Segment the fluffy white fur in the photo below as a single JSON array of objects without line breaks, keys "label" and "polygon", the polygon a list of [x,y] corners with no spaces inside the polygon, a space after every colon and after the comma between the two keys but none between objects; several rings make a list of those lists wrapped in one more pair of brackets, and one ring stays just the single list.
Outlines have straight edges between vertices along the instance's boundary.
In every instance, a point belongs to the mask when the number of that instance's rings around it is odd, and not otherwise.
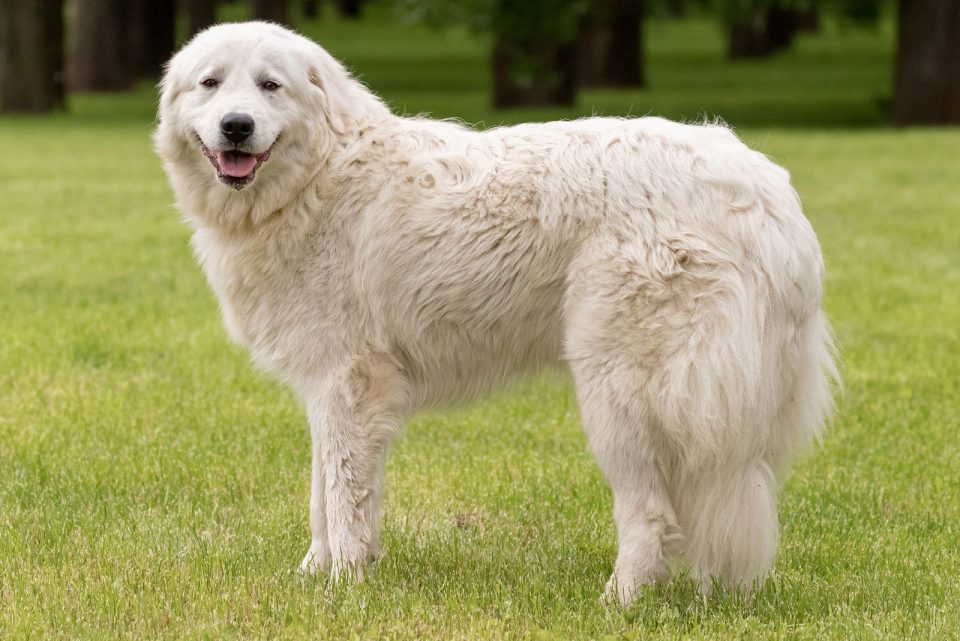
[{"label": "fluffy white fur", "polygon": [[[386,449],[405,418],[424,406],[475,397],[514,376],[563,360],[571,367],[589,443],[613,491],[619,550],[607,594],[627,602],[640,586],[670,575],[670,558],[680,554],[706,587],[712,579],[747,587],[770,571],[777,545],[776,487],[796,451],[816,437],[831,408],[832,348],[827,323],[820,309],[824,268],[818,242],[784,170],[746,146],[725,126],[680,124],[656,118],[595,118],[474,131],[457,123],[396,116],[317,44],[275,25],[248,23],[216,26],[198,35],[172,59],[162,86],[156,142],[181,208],[194,227],[193,248],[217,296],[231,337],[249,348],[256,362],[289,383],[303,399],[313,432],[311,546],[301,567],[360,577],[379,552],[379,524]],[[249,113],[257,122],[251,152],[273,151],[251,184],[240,190],[221,184],[201,148],[227,149],[218,122],[228,112]],[[264,78],[281,85],[275,92],[262,89]],[[218,79],[215,89],[200,85],[208,75]]]}]

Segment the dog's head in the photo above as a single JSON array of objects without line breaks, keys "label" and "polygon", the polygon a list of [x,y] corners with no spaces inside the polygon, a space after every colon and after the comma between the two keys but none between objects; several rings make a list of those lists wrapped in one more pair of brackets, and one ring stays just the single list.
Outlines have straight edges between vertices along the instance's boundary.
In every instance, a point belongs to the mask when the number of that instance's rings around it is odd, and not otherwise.
[{"label": "dog's head", "polygon": [[252,22],[218,25],[200,33],[170,60],[161,87],[158,126],[155,135],[156,148],[163,159],[181,204],[189,215],[204,216],[204,209],[217,210],[220,219],[224,210],[244,210],[249,217],[255,206],[280,208],[318,172],[339,138],[349,134],[357,123],[383,116],[387,109],[317,44],[282,27],[268,23]]}]

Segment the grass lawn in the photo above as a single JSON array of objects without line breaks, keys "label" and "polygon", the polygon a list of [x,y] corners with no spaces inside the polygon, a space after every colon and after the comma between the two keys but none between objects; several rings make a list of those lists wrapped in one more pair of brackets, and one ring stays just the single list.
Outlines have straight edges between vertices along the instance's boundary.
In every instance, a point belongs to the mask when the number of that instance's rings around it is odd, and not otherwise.
[{"label": "grass lawn", "polygon": [[626,611],[597,602],[616,553],[609,492],[587,451],[569,385],[563,377],[543,377],[477,406],[422,415],[409,424],[390,458],[384,532],[386,553],[373,581],[337,590],[292,572],[308,545],[309,446],[305,419],[292,394],[252,369],[245,354],[227,341],[213,297],[193,259],[158,162],[149,149],[153,98],[149,87],[127,96],[77,98],[68,117],[0,119],[0,528],[0,639],[465,638],[594,639],[951,639],[960,636],[960,184],[960,130],[899,131],[862,126],[881,124],[889,77],[889,33],[831,30],[772,61],[731,65],[721,59],[722,41],[708,23],[655,23],[650,30],[650,91],[585,93],[576,111],[489,112],[484,48],[474,39],[376,20],[356,27],[328,19],[307,29],[345,59],[398,108],[491,123],[602,112],[696,117],[702,111],[727,117],[744,138],[790,168],[824,247],[828,265],[827,306],[842,345],[846,391],[838,418],[819,452],[801,462],[782,494],[782,544],[774,576],[750,603],[720,594],[702,601],[686,579],[651,592]]}]

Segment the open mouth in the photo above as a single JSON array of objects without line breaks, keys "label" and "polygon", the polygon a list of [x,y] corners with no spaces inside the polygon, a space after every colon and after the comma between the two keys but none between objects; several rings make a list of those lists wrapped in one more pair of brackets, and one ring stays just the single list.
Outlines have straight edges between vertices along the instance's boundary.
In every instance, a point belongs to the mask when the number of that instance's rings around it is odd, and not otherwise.
[{"label": "open mouth", "polygon": [[218,179],[225,184],[239,190],[252,182],[259,167],[268,160],[276,141],[265,152],[254,154],[237,149],[218,151],[213,151],[204,144],[201,139],[197,136],[202,148],[203,154],[211,163],[217,171]]}]

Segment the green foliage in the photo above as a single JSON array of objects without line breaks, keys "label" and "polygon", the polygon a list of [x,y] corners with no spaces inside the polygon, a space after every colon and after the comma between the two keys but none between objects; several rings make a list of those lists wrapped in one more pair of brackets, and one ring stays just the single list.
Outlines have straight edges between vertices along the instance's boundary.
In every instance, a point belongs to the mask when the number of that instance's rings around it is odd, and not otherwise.
[{"label": "green foliage", "polygon": [[864,24],[877,24],[881,17],[883,10],[890,3],[883,0],[831,0],[840,15],[853,21]]},{"label": "green foliage", "polygon": [[890,4],[889,0],[704,0],[710,10],[726,24],[736,24],[762,14],[771,7],[776,6],[788,8],[805,9],[812,7],[818,7],[828,12],[835,13],[843,17],[862,24],[878,24],[884,9]]},{"label": "green foliage", "polygon": [[778,0],[712,0],[712,9],[720,18],[723,23],[729,25],[741,23],[762,15],[770,7],[776,4]]},{"label": "green foliage", "polygon": [[554,43],[570,42],[576,38],[579,24],[589,7],[589,0],[392,0],[399,12],[410,20],[419,21],[435,26],[465,25],[479,33],[493,33],[512,41],[526,43],[541,40]]},{"label": "green foliage", "polygon": [[710,9],[725,25],[739,24],[751,20],[760,18],[772,7],[777,7],[793,9],[805,9],[823,4],[824,0],[707,0]]},{"label": "green foliage", "polygon": [[545,38],[552,42],[571,42],[577,38],[579,25],[589,6],[587,0],[496,0],[493,15],[493,32],[499,34],[505,34],[521,42],[534,42],[540,38]]}]

